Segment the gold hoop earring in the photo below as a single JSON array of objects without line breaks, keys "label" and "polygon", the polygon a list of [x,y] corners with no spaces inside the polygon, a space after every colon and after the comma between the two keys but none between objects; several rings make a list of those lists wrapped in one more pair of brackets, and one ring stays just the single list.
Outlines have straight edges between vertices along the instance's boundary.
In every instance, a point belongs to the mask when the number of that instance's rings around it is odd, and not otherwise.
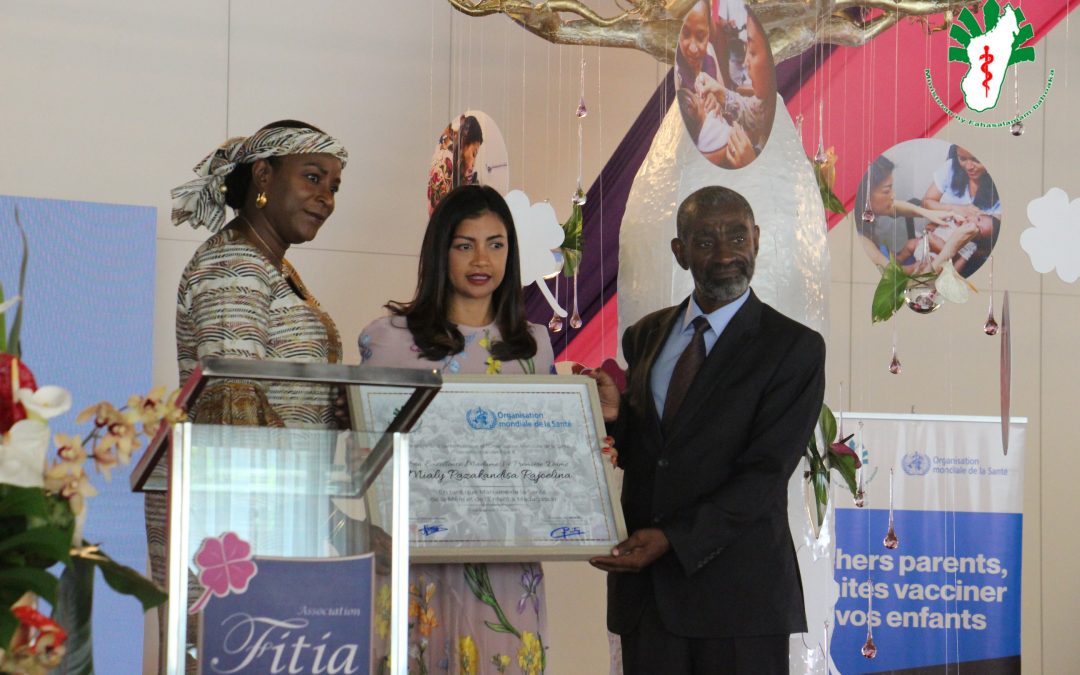
[{"label": "gold hoop earring", "polygon": [[259,192],[255,199],[255,203],[256,207],[261,209],[266,205],[268,200],[267,196],[265,192]]}]

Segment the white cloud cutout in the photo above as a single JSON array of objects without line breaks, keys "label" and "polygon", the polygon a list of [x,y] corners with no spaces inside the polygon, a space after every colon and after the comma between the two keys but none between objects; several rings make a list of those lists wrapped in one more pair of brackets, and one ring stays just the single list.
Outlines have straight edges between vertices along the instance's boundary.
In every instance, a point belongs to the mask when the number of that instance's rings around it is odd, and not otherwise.
[{"label": "white cloud cutout", "polygon": [[523,191],[513,190],[506,194],[505,199],[513,216],[518,238],[522,281],[523,287],[535,282],[556,313],[565,318],[567,312],[560,307],[551,295],[543,278],[558,270],[559,266],[553,251],[561,246],[564,238],[564,233],[552,206],[548,202],[532,203]]},{"label": "white cloud cutout", "polygon": [[1028,217],[1033,226],[1021,232],[1020,245],[1028,255],[1035,270],[1043,274],[1056,270],[1059,277],[1066,283],[1074,283],[1080,276],[1080,198],[1070,202],[1067,192],[1060,188],[1051,188],[1046,195],[1030,202],[1027,209]]}]

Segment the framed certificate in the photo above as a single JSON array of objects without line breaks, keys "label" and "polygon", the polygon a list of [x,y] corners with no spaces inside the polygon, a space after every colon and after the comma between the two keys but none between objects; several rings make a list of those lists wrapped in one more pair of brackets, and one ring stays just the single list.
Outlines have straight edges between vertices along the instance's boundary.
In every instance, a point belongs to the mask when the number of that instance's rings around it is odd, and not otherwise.
[{"label": "framed certificate", "polygon": [[[613,488],[614,470],[601,449],[603,423],[595,382],[586,376],[446,376],[440,390],[409,435],[410,497],[410,558],[429,562],[573,560],[608,554],[612,546],[626,537],[625,523]],[[354,422],[369,430],[384,429],[409,395],[361,385],[350,388],[349,398]],[[376,523],[389,512],[385,504],[369,504],[368,511]],[[381,496],[377,487],[368,497],[378,502]]]}]

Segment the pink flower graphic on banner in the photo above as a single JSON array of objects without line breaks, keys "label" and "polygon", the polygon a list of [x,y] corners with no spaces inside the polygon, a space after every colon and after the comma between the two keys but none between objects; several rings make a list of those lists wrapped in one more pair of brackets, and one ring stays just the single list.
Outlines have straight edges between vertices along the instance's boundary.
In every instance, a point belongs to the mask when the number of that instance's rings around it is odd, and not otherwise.
[{"label": "pink flower graphic on banner", "polygon": [[199,581],[205,588],[204,593],[189,610],[189,614],[196,614],[203,609],[211,596],[224,597],[233,592],[240,594],[246,592],[251,579],[258,571],[257,565],[252,559],[251,545],[233,532],[228,532],[218,537],[209,537],[204,540],[194,558],[196,564],[199,568]]}]

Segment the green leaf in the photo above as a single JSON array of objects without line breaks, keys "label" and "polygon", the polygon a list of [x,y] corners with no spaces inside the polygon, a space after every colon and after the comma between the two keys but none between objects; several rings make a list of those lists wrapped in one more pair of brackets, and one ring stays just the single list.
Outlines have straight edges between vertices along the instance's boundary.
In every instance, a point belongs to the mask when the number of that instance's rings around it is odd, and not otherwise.
[{"label": "green leaf", "polygon": [[1013,51],[1008,65],[1010,65],[1022,62],[1034,62],[1036,59],[1036,53],[1034,47],[1023,47]]},{"label": "green leaf", "polygon": [[872,319],[874,323],[886,321],[905,303],[903,293],[911,278],[894,259],[890,259],[890,263],[882,270],[882,277],[875,291],[872,306]]},{"label": "green leaf", "polygon": [[9,645],[16,629],[19,623],[12,613],[10,608],[5,607],[0,610],[0,644]]},{"label": "green leaf", "polygon": [[970,64],[970,60],[966,48],[951,46],[948,51],[948,61],[953,62],[957,62],[966,64]]},{"label": "green leaf", "polygon": [[71,532],[53,527],[37,527],[9,537],[0,542],[0,556],[12,551],[18,551],[26,556],[33,555],[43,558],[47,561],[39,564],[48,567],[57,562],[70,562]]},{"label": "green leaf", "polygon": [[826,181],[821,167],[815,162],[813,165],[816,178],[823,203],[825,209],[830,212],[842,215],[846,215],[846,211],[841,200],[836,195]]},{"label": "green leaf", "polygon": [[73,561],[80,561],[96,565],[101,571],[106,582],[112,589],[121,594],[135,597],[141,604],[144,612],[163,604],[167,599],[168,595],[151,581],[132,568],[120,564],[113,560],[103,552],[94,546],[87,549],[82,549],[71,552]]},{"label": "green leaf", "polygon": [[1001,10],[1000,6],[996,0],[987,0],[982,9],[983,13],[983,19],[986,31],[988,32],[994,28],[997,24],[1001,15]]},{"label": "green leaf", "polygon": [[977,20],[970,10],[971,9],[965,7],[960,13],[958,18],[968,30],[972,38],[978,37],[984,34],[984,32]]},{"label": "green leaf", "polygon": [[560,247],[564,259],[563,268],[563,273],[567,278],[572,277],[576,274],[581,262],[583,243],[583,213],[580,205],[574,203],[571,216],[562,226],[564,233],[564,239]]},{"label": "green leaf", "polygon": [[57,601],[54,607],[52,616],[68,635],[64,660],[58,671],[70,675],[93,675],[93,664],[91,623],[92,615],[94,584],[94,565],[88,561],[76,557],[62,574],[59,583]]},{"label": "green leaf", "polygon": [[17,358],[21,358],[21,347],[20,336],[23,312],[25,305],[25,282],[28,260],[28,242],[25,231],[20,220],[17,204],[14,209],[15,221],[20,233],[22,242],[22,253],[17,294],[23,298],[16,307],[15,315],[10,333],[7,340],[7,352]]},{"label": "green leaf", "polygon": [[856,475],[855,458],[850,455],[843,455],[830,451],[829,456],[829,462],[830,468],[838,471],[843,478],[853,497],[857,496],[858,487],[856,480]]},{"label": "green leaf", "polygon": [[563,259],[563,267],[562,271],[564,276],[568,278],[574,277],[580,267],[582,256],[581,250],[562,249]]},{"label": "green leaf", "polygon": [[511,634],[515,632],[510,628],[505,625],[488,621],[484,621],[485,625],[494,632],[501,633],[509,633]]},{"label": "green leaf", "polygon": [[819,423],[821,427],[826,448],[836,439],[837,429],[837,423],[834,415],[829,407],[823,404],[819,417]]},{"label": "green leaf", "polygon": [[51,604],[55,602],[57,586],[57,579],[46,571],[32,567],[17,567],[0,570],[0,588],[17,591],[19,595],[28,591],[33,592]]},{"label": "green leaf", "polygon": [[28,517],[35,516],[45,519],[47,512],[47,501],[41,488],[16,486],[8,484],[0,484],[0,518],[6,518],[18,516]]},{"label": "green leaf", "polygon": [[811,475],[816,503],[817,521],[819,525],[824,523],[828,504],[828,494],[829,476],[827,471],[813,472]]},{"label": "green leaf", "polygon": [[950,28],[949,34],[951,38],[965,48],[970,44],[971,37],[963,27],[954,23]]}]

